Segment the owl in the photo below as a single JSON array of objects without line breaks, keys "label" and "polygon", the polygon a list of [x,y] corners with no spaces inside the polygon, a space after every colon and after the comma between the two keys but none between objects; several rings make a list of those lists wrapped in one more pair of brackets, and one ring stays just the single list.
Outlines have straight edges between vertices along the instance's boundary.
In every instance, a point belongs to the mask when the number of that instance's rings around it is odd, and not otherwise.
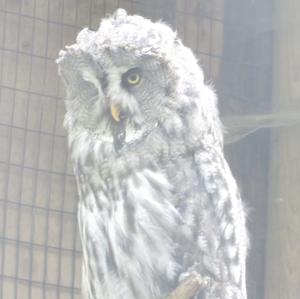
[{"label": "owl", "polygon": [[206,288],[200,289],[193,299],[246,299],[245,274],[245,263],[248,244],[245,223],[245,214],[237,185],[224,157],[222,127],[218,113],[216,96],[212,87],[205,83],[202,70],[191,50],[184,46],[173,30],[162,22],[153,22],[140,16],[127,14],[125,10],[118,9],[114,14],[103,19],[97,31],[83,29],[78,35],[75,43],[60,51],[57,61],[60,75],[64,83],[66,91],[64,125],[68,133],[68,145],[79,194],[78,219],[83,255],[82,278],[82,292],[85,299],[160,299],[168,297],[190,273],[195,272],[213,282]]}]

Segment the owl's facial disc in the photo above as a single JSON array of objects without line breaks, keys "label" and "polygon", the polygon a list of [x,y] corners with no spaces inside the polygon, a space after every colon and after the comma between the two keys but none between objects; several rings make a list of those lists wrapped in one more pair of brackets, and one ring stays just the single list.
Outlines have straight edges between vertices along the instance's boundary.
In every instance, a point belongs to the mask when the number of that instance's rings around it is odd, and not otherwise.
[{"label": "owl's facial disc", "polygon": [[168,69],[166,65],[152,57],[146,55],[136,58],[133,52],[121,49],[115,50],[106,50],[98,61],[101,68],[99,78],[102,89],[103,99],[102,103],[104,107],[101,122],[108,124],[105,128],[111,136],[116,148],[121,148],[126,144],[133,144],[140,141],[148,132],[152,131],[161,118],[165,103],[168,103]]}]

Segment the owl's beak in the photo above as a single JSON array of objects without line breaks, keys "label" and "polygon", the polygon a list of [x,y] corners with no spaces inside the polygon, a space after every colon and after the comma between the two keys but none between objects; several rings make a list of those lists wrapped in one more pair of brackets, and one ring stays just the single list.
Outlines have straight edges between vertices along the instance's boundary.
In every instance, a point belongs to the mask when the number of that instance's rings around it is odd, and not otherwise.
[{"label": "owl's beak", "polygon": [[112,104],[111,104],[110,108],[111,110],[111,114],[113,118],[116,122],[120,122],[120,111],[118,107],[116,105]]}]

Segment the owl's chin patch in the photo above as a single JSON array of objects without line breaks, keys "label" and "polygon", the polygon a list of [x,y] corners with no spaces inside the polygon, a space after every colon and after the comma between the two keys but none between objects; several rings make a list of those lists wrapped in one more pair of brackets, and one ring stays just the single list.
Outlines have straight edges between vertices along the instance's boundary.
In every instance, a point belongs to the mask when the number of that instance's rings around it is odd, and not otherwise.
[{"label": "owl's chin patch", "polygon": [[115,122],[113,126],[113,131],[112,129],[113,134],[114,146],[116,151],[119,151],[123,146],[125,141],[126,135],[126,120],[124,119],[120,119],[119,122]]},{"label": "owl's chin patch", "polygon": [[142,128],[138,128],[134,126],[127,121],[125,120],[121,120],[120,122],[116,123],[114,123],[112,131],[113,133],[113,138],[115,150],[117,151],[121,150],[124,145],[127,144],[133,144],[141,139],[142,139],[145,134],[145,132]]}]

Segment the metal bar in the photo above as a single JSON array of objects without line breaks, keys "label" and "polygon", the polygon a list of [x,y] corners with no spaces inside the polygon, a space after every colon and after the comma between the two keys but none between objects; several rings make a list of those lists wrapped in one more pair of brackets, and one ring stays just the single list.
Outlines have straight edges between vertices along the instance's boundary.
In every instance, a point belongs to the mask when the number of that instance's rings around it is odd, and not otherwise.
[{"label": "metal bar", "polygon": [[[3,223],[2,236],[6,236],[6,224],[7,216],[6,218],[7,211],[7,207],[6,202],[4,202],[3,209]],[[5,257],[5,253],[6,249],[5,246],[5,242],[3,242],[2,245],[2,254],[1,269],[0,276],[4,276],[4,265],[6,260]],[[8,162],[9,164],[11,158],[12,138],[12,128],[10,128],[10,131],[8,143],[9,152],[8,157]],[[10,174],[10,168],[8,165],[7,170],[7,179],[5,189],[5,197],[7,200],[8,196],[8,190]],[[6,30],[6,19],[7,15],[5,14],[4,18],[3,33],[3,44],[5,44]],[[0,298],[3,298],[3,290],[4,284],[3,280],[1,280],[0,289]],[[14,92],[13,101],[13,106],[11,120],[12,122],[14,115],[15,98],[15,94]],[[1,73],[1,78],[0,82],[2,82],[4,74],[3,73],[3,67]],[[3,64],[4,62],[4,52],[2,52],[2,58],[1,60]],[[17,72],[18,63],[17,64],[16,62],[15,72]],[[5,8],[7,4],[5,0],[4,5]],[[15,84],[13,85],[16,85],[16,80],[17,76],[15,76]],[[17,62],[18,62],[18,55],[17,57]]]}]

